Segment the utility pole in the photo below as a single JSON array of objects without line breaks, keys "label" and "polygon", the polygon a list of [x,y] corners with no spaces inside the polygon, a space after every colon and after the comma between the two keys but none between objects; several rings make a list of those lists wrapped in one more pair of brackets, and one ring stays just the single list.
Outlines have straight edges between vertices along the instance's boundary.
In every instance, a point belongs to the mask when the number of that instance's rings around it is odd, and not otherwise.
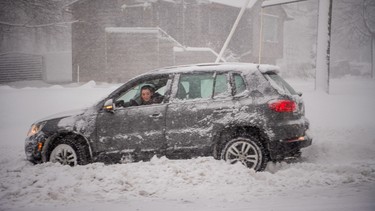
[{"label": "utility pole", "polygon": [[332,0],[319,0],[318,28],[317,49],[316,71],[315,88],[316,91],[321,91],[329,93],[329,86],[330,64],[330,51],[331,31],[332,9]]},{"label": "utility pole", "polygon": [[[329,93],[329,86],[330,64],[330,48],[331,32],[332,10],[332,0],[319,0],[318,28],[317,49],[316,71],[315,84],[315,90],[322,91]],[[303,1],[307,0],[266,0],[262,3],[262,7],[266,7],[285,4]]]},{"label": "utility pole", "polygon": [[182,4],[181,2],[182,6],[182,43],[185,47],[186,46],[185,39],[185,11],[186,9],[185,0],[182,0]]}]

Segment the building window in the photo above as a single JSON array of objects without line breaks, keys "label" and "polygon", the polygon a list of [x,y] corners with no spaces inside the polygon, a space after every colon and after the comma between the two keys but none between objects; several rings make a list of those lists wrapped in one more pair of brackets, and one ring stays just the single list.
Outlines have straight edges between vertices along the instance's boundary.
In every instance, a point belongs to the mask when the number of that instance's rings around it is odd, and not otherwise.
[{"label": "building window", "polygon": [[268,42],[278,42],[278,24],[279,20],[278,16],[271,15],[267,14],[264,14],[263,19],[263,41]]}]

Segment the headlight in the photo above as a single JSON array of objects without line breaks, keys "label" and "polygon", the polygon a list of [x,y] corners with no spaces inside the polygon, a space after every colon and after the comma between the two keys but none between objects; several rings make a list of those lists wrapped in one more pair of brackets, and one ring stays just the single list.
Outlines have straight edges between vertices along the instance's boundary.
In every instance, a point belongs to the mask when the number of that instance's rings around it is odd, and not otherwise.
[{"label": "headlight", "polygon": [[37,133],[42,129],[45,124],[45,122],[40,122],[42,123],[37,123],[32,125],[27,135],[29,137],[36,134]]}]

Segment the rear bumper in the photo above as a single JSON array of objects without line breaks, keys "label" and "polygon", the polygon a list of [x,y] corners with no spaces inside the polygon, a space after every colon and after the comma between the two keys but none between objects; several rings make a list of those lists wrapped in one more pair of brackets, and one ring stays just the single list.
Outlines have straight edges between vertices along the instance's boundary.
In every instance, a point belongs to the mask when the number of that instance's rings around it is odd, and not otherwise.
[{"label": "rear bumper", "polygon": [[312,138],[308,131],[306,131],[305,136],[298,137],[276,141],[273,141],[268,144],[268,149],[270,154],[271,160],[275,161],[284,159],[285,157],[289,157],[294,156],[299,154],[300,150],[301,149],[310,146],[312,143]]}]

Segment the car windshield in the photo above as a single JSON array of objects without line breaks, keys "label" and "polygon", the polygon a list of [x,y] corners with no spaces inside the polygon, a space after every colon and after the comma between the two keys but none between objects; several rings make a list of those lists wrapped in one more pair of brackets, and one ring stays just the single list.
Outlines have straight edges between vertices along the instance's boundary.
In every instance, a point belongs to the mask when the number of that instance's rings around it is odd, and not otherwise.
[{"label": "car windshield", "polygon": [[264,76],[270,81],[271,85],[281,93],[289,94],[293,95],[297,95],[297,93],[285,80],[275,73],[265,73]]}]

